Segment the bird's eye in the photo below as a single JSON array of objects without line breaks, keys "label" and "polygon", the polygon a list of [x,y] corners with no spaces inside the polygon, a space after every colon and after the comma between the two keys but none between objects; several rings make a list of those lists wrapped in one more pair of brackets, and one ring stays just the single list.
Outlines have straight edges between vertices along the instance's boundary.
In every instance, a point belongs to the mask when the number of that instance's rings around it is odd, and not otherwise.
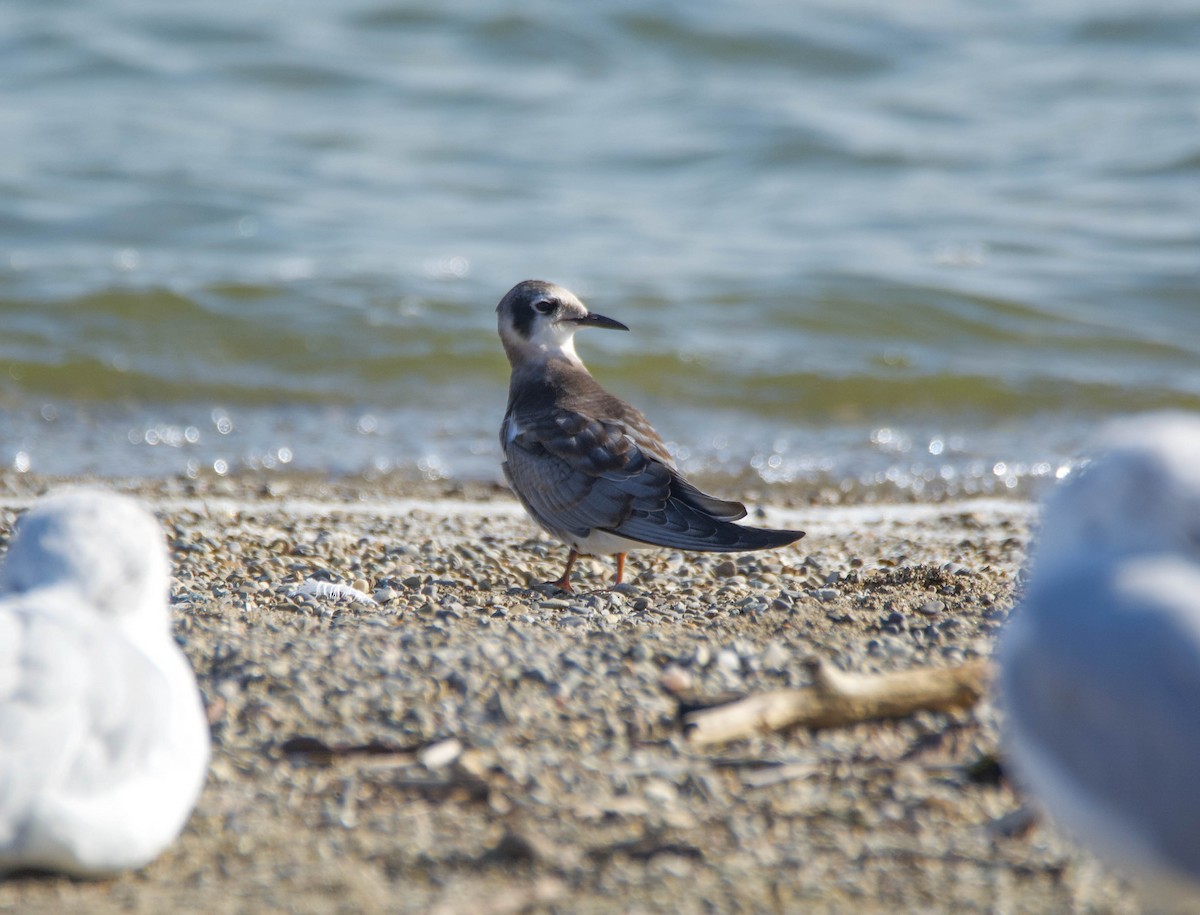
[{"label": "bird's eye", "polygon": [[534,307],[540,314],[549,314],[553,312],[557,306],[558,303],[552,299],[542,299],[534,302]]}]

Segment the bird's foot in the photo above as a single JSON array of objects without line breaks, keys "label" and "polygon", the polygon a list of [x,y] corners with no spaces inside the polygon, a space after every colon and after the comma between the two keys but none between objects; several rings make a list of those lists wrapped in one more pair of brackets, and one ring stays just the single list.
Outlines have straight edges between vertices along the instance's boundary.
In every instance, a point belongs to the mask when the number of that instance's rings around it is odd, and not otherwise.
[{"label": "bird's foot", "polygon": [[551,587],[570,594],[574,593],[570,580],[570,575],[574,564],[579,554],[574,548],[571,548],[568,556],[566,567],[562,575],[559,579],[542,583],[536,587],[540,588],[547,587]]},{"label": "bird's foot", "polygon": [[536,582],[529,585],[530,590],[542,592],[564,592],[570,594],[574,594],[575,592],[569,579],[565,576],[555,580]]},{"label": "bird's foot", "polygon": [[544,586],[551,587],[570,594],[575,593],[569,578],[565,574],[562,578],[552,581],[545,582]]}]

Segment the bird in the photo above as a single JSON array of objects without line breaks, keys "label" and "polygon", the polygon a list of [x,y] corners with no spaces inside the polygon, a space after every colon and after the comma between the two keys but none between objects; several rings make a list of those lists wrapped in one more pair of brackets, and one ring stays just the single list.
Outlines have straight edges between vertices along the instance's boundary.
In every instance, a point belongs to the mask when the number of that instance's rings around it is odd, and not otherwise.
[{"label": "bird", "polygon": [[18,519],[0,571],[0,872],[47,871],[94,878],[144,866],[177,837],[192,811],[206,777],[210,753],[210,731],[192,668],[172,637],[168,609],[169,563],[162,530],[155,518],[132,498],[104,490],[68,489],[40,499]]},{"label": "bird", "polygon": [[1094,457],[1047,498],[1041,528],[1027,563],[1029,584],[1001,637],[999,650],[1004,742],[1018,785],[1027,788],[1054,819],[1103,858],[1123,870],[1159,905],[1196,907],[1200,900],[1200,789],[1195,769],[1200,758],[1200,477],[1200,416],[1171,413],[1127,418],[1107,428]]},{"label": "bird", "polygon": [[563,576],[549,584],[570,593],[572,568],[579,555],[616,555],[615,587],[622,584],[627,551],[661,546],[691,551],[734,552],[780,547],[799,540],[805,532],[746,527],[733,523],[748,514],[744,504],[707,495],[683,478],[662,439],[639,410],[601,388],[575,352],[574,334],[585,327],[628,331],[623,323],[590,311],[575,295],[563,287],[541,280],[523,280],[506,293],[497,306],[498,332],[511,367],[508,405],[500,430],[506,480],[533,521],[570,548]]}]

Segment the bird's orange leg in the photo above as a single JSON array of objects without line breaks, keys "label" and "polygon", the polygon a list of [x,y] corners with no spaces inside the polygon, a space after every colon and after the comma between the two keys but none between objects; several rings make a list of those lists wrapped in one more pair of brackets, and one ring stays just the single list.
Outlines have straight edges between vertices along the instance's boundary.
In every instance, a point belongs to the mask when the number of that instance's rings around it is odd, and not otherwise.
[{"label": "bird's orange leg", "polygon": [[616,553],[616,574],[614,587],[622,584],[623,579],[624,567],[627,554],[624,552]]},{"label": "bird's orange leg", "polygon": [[566,566],[563,575],[557,580],[548,583],[568,593],[573,593],[573,589],[570,582],[570,575],[574,564],[579,554],[574,548],[570,548]]}]

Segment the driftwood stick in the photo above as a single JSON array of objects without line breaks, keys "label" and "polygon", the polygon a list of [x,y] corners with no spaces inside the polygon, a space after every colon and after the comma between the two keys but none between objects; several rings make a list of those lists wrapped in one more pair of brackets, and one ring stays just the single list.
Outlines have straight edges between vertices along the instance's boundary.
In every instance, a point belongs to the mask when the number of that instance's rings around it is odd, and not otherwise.
[{"label": "driftwood stick", "polygon": [[984,694],[989,674],[987,661],[978,660],[949,668],[924,668],[879,674],[845,673],[821,661],[809,662],[814,684],[808,688],[779,690],[753,695],[725,705],[694,711],[683,717],[688,740],[695,745],[711,745],[796,726],[815,728],[831,727],[878,719],[905,717],[921,710],[948,711],[972,706]]}]

